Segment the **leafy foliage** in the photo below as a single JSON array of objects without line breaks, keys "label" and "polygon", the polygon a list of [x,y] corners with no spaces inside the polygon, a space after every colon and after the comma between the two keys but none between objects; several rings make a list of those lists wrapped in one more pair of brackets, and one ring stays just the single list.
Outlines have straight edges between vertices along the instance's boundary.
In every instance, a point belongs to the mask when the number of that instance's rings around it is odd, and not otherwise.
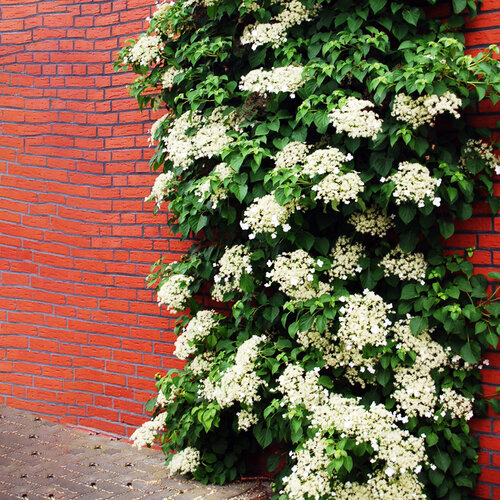
[{"label": "leafy foliage", "polygon": [[[474,202],[485,199],[495,214],[498,208],[491,181],[496,168],[492,157],[470,146],[490,138],[489,130],[472,128],[462,119],[441,111],[417,126],[394,115],[395,96],[406,93],[414,103],[421,97],[433,96],[438,100],[451,94],[460,100],[459,114],[485,100],[499,102],[500,80],[494,47],[473,57],[464,53],[464,14],[476,15],[474,0],[452,0],[452,14],[447,23],[430,18],[421,3],[380,0],[302,0],[298,3],[316,14],[287,28],[279,43],[245,44],[241,39],[253,25],[273,23],[290,2],[271,0],[255,3],[248,0],[179,1],[161,5],[146,35],[161,36],[159,51],[145,66],[135,56],[133,39],[116,60],[116,69],[131,67],[140,75],[130,89],[141,107],[165,108],[165,118],[154,126],[152,139],[159,142],[151,162],[153,169],[174,174],[175,182],[161,195],[168,203],[170,229],[184,238],[197,240],[179,263],[155,263],[149,281],[159,288],[172,273],[194,277],[193,295],[176,331],[179,335],[195,315],[206,307],[202,298],[221,278],[221,262],[227,249],[243,244],[249,254],[234,283],[223,291],[226,314],[217,328],[191,342],[196,355],[209,361],[204,372],[190,359],[185,368],[158,378],[157,386],[163,397],[149,403],[155,417],[163,414],[165,431],[159,439],[166,454],[190,446],[200,450],[200,465],[192,474],[201,481],[221,483],[233,480],[246,469],[243,456],[278,443],[287,463],[276,476],[276,498],[288,498],[286,480],[292,473],[293,460],[284,452],[304,450],[317,431],[311,423],[311,410],[304,404],[284,405],[279,381],[288,366],[298,364],[307,372],[320,369],[318,383],[328,393],[358,400],[367,408],[376,403],[401,416],[398,427],[424,440],[427,459],[417,476],[427,498],[468,499],[480,470],[477,461],[478,440],[471,434],[465,418],[437,406],[429,415],[407,413],[397,404],[397,371],[417,365],[419,353],[402,347],[389,333],[381,345],[364,344],[361,357],[373,367],[349,376],[349,365],[328,362],[318,342],[305,345],[304,335],[314,330],[325,338],[338,339],[347,298],[370,290],[393,305],[390,322],[407,321],[415,339],[424,334],[443,347],[450,362],[430,371],[436,394],[447,388],[474,402],[475,414],[486,411],[478,367],[487,348],[498,346],[500,306],[491,286],[500,276],[476,274],[466,256],[445,256],[443,242],[454,234],[454,221],[470,219]],[[364,187],[351,202],[326,201],[316,196],[324,174],[303,175],[303,160],[276,169],[278,155],[293,142],[305,143],[312,149],[336,148],[351,158],[342,168],[344,173],[357,173]],[[356,440],[333,428],[327,432],[328,472],[335,482],[364,482],[373,474],[389,466],[374,459],[373,443]],[[206,380],[220,388],[224,373],[238,365],[238,351],[247,340],[266,333],[252,368],[262,382],[254,402],[236,398],[230,406],[206,395]],[[328,275],[329,290],[305,300],[294,300],[288,287],[268,277],[279,256],[301,250],[314,258],[309,291],[320,290]],[[382,124],[375,138],[338,132],[332,124],[331,113],[344,107],[350,97],[370,101]],[[254,92],[240,89],[241,78],[253,70],[291,66],[303,66],[302,85],[293,93],[282,91]],[[398,164],[423,164],[440,186],[419,203],[396,198]],[[293,202],[299,206],[285,221],[278,221],[275,232],[248,230],[242,222],[255,202],[270,193],[282,208]],[[425,255],[425,279],[384,272],[383,259],[393,249]],[[335,275],[335,243],[341,234],[365,247],[353,274]],[[372,207],[390,215],[390,229],[384,237],[353,229],[352,217]],[[223,131],[224,145],[208,154],[198,135],[217,108],[230,123]],[[178,118],[198,113],[193,127],[182,130],[185,151],[195,144],[187,169],[171,155]],[[248,411],[259,418],[247,428],[238,423],[240,411]],[[224,162],[232,172],[224,179],[213,169]],[[280,462],[276,456],[268,461],[272,469]],[[497,411],[500,403],[493,397],[491,407]]]}]

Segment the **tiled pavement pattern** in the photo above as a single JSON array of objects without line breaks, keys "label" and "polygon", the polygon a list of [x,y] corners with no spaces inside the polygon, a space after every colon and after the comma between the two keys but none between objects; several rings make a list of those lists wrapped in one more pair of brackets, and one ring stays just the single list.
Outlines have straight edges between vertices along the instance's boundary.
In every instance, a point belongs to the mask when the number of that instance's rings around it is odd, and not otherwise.
[{"label": "tiled pavement pattern", "polygon": [[197,482],[187,480],[180,476],[169,477],[160,451],[149,449],[135,450],[128,441],[88,433],[43,420],[32,414],[0,405],[0,500],[15,498],[26,499],[50,499],[63,500],[72,498],[95,500],[100,499],[201,500],[205,499],[220,500],[264,500],[269,498],[267,485],[256,482],[241,482],[223,486],[204,486]]}]

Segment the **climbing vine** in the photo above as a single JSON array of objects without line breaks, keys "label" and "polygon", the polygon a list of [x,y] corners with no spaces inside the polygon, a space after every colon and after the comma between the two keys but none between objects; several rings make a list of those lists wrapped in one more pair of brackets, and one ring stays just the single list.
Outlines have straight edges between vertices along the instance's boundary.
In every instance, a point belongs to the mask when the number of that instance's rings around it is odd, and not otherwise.
[{"label": "climbing vine", "polygon": [[475,201],[483,200],[497,213],[492,180],[499,168],[489,130],[469,126],[463,116],[483,99],[498,103],[500,87],[497,47],[472,56],[465,53],[462,29],[466,15],[474,16],[478,7],[473,0],[452,0],[447,21],[430,17],[432,1],[344,0],[182,0],[158,4],[147,32],[121,50],[115,68],[134,70],[139,76],[129,88],[140,104],[165,113],[151,128],[151,142],[157,145],[151,164],[159,173],[149,196],[155,211],[168,209],[170,230],[195,243],[178,263],[156,262],[149,277],[159,302],[179,316],[174,354],[187,362],[184,369],[157,376],[158,397],[147,403],[154,416],[132,435],[137,446],[161,443],[170,469],[206,482],[224,483],[245,472],[245,456],[267,448],[269,470],[275,470],[275,499],[382,499],[469,498],[480,470],[477,460],[478,440],[470,432],[468,420],[490,406],[499,411],[499,399],[482,393],[480,370],[486,349],[498,346],[500,308],[494,286],[500,274],[478,275],[469,260],[474,250],[452,256],[445,252],[445,241],[454,234],[455,222],[470,219]]}]

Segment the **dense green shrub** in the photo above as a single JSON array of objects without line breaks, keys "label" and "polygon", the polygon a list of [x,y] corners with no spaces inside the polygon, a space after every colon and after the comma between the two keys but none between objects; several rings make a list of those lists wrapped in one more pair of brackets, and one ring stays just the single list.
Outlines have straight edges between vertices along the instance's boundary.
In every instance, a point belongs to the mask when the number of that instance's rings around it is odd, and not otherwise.
[{"label": "dense green shrub", "polygon": [[155,264],[149,280],[158,288],[158,302],[181,314],[175,353],[188,364],[157,379],[158,397],[148,403],[154,417],[134,434],[136,445],[149,445],[157,436],[167,456],[170,468],[206,482],[226,482],[244,471],[246,454],[273,444],[280,451],[267,460],[272,470],[284,456],[286,464],[276,476],[276,497],[297,499],[352,498],[469,498],[480,469],[477,463],[478,442],[466,424],[474,412],[483,412],[487,405],[480,386],[480,361],[487,347],[498,345],[500,304],[487,294],[488,278],[474,272],[467,255],[447,257],[442,243],[454,233],[454,221],[470,219],[474,202],[483,199],[497,212],[492,179],[498,167],[487,130],[468,127],[463,114],[484,99],[499,101],[499,64],[492,58],[496,48],[473,57],[464,53],[464,14],[475,15],[475,0],[453,0],[449,21],[430,19],[424,10],[430,4],[379,0],[179,0],[176,4],[160,3],[145,34],[122,50],[116,67],[132,67],[140,76],[130,88],[140,105],[165,110],[165,115],[152,126],[151,138],[157,144],[152,166],[161,172],[148,199],[170,211],[169,226],[185,239],[198,238],[180,262]]}]

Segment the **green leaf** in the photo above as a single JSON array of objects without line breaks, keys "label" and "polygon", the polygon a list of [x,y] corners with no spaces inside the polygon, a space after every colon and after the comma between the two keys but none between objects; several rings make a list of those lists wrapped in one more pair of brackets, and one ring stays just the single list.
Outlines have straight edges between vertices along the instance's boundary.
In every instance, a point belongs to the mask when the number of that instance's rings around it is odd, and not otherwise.
[{"label": "green leaf", "polygon": [[416,291],[416,287],[414,284],[410,283],[411,284],[407,284],[403,287],[401,295],[401,299],[405,300],[415,298],[419,296],[418,292]]},{"label": "green leaf", "polygon": [[261,423],[260,423],[253,427],[253,433],[257,441],[263,449],[271,444],[272,440],[272,430],[266,427],[264,428]]},{"label": "green leaf", "polygon": [[494,399],[490,399],[489,402],[490,406],[494,412],[499,413],[500,413],[500,399],[496,398],[492,398]]},{"label": "green leaf", "polygon": [[437,450],[437,451],[433,456],[433,460],[436,466],[440,469],[445,472],[447,471],[451,464],[451,459],[448,453],[444,452],[441,450]]},{"label": "green leaf", "polygon": [[248,192],[248,185],[244,184],[244,185],[239,184],[241,185],[238,185],[237,193],[235,193],[236,197],[240,203],[244,200]]},{"label": "green leaf", "polygon": [[244,273],[243,273],[239,281],[239,286],[244,292],[249,293],[253,293],[254,291],[254,282],[253,278],[250,274]]},{"label": "green leaf", "polygon": [[370,6],[373,11],[375,14],[381,10],[383,9],[387,2],[387,0],[370,0]]},{"label": "green leaf", "polygon": [[460,350],[460,354],[465,361],[474,364],[480,361],[481,355],[481,348],[477,342],[470,342],[463,345]]},{"label": "green leaf", "polygon": [[420,334],[422,332],[428,328],[428,321],[426,317],[417,316],[417,317],[412,318],[410,321],[410,328],[413,334],[416,335]]},{"label": "green leaf", "polygon": [[316,125],[318,133],[323,135],[326,131],[330,123],[330,119],[327,112],[321,111],[317,113],[316,114],[314,118],[314,124]]},{"label": "green leaf", "polygon": [[439,222],[440,232],[443,237],[443,238],[447,239],[451,237],[454,233],[454,226],[453,222],[444,220],[445,219],[440,219]]},{"label": "green leaf", "polygon": [[360,28],[363,23],[363,19],[354,15],[355,14],[351,14],[349,18],[347,19],[347,23],[350,31],[354,33],[355,32]]},{"label": "green leaf", "polygon": [[387,370],[381,370],[377,372],[376,378],[379,384],[384,387],[386,386],[391,378],[391,373]]},{"label": "green leaf", "polygon": [[491,302],[486,306],[486,310],[496,318],[500,317],[500,303],[496,302]]},{"label": "green leaf", "polygon": [[458,14],[462,12],[466,7],[467,3],[467,0],[452,0],[453,8],[454,13]]},{"label": "green leaf", "polygon": [[404,251],[402,252],[408,253],[413,251],[418,243],[418,235],[413,230],[409,230],[405,232],[400,236],[400,242],[399,240],[400,248]]},{"label": "green leaf", "polygon": [[415,206],[410,204],[404,204],[399,207],[399,216],[404,223],[408,224],[412,221],[415,216],[417,212],[417,210]]},{"label": "green leaf", "polygon": [[416,26],[420,17],[420,11],[418,8],[414,8],[410,10],[404,10],[402,14],[404,20],[408,22],[408,23]]},{"label": "green leaf", "polygon": [[429,447],[431,447],[438,443],[439,442],[439,438],[436,433],[431,432],[426,435],[426,442]]},{"label": "green leaf", "polygon": [[435,470],[429,469],[428,474],[429,478],[432,484],[437,487],[441,485],[443,482],[445,477],[443,473],[437,469]]},{"label": "green leaf", "polygon": [[328,388],[329,389],[333,388],[333,383],[330,377],[329,377],[325,375],[321,375],[318,380],[318,383],[324,387]]},{"label": "green leaf", "polygon": [[155,397],[148,400],[145,406],[146,411],[150,413],[152,413],[156,407],[157,397]]}]

